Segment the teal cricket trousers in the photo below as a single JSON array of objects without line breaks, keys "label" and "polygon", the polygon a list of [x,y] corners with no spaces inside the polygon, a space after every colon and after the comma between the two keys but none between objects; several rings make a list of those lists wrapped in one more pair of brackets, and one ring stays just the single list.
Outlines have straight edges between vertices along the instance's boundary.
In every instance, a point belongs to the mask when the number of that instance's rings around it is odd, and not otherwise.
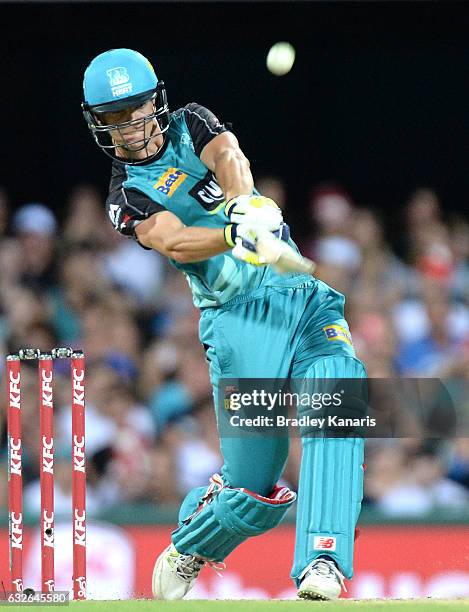
[{"label": "teal cricket trousers", "polygon": [[[321,281],[300,277],[295,286],[274,286],[264,287],[246,296],[239,296],[221,307],[203,309],[200,322],[200,338],[206,350],[215,402],[219,400],[219,380],[234,378],[264,378],[273,379],[366,378],[366,373],[362,364],[355,356],[344,314],[344,297]],[[223,483],[222,490],[202,487],[190,492],[181,506],[179,527],[173,533],[173,542],[179,551],[221,561],[234,547],[248,537],[265,531],[279,523],[293,501],[289,498],[282,510],[276,501],[275,514],[269,497],[282,473],[288,456],[289,444],[286,436],[252,437],[230,435],[219,439],[224,462],[221,472]],[[363,440],[355,438],[333,439],[306,437],[302,441],[303,446],[297,509],[296,546],[292,577],[298,584],[306,567],[314,558],[325,554],[334,559],[347,578],[353,575],[353,539],[363,493]],[[246,489],[256,497],[241,498],[237,491]],[[226,533],[226,545],[219,545]]]}]

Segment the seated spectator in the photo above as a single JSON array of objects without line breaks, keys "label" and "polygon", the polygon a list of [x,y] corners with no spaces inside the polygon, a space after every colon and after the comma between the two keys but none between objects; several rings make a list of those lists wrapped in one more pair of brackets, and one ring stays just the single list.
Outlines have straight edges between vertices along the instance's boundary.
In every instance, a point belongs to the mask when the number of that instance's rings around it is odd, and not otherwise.
[{"label": "seated spectator", "polygon": [[469,439],[465,437],[456,440],[455,441],[452,448],[449,453],[447,477],[451,480],[464,486],[469,491]]},{"label": "seated spectator", "polygon": [[461,352],[465,338],[469,333],[469,312],[465,307],[458,325],[451,323],[456,321],[457,314],[452,308],[448,290],[444,294],[440,288],[430,286],[426,294],[425,311],[429,330],[418,339],[412,339],[402,342],[396,357],[398,372],[405,375],[426,376],[436,375],[442,369]]},{"label": "seated spectator", "polygon": [[407,232],[400,235],[401,238],[407,239],[406,249],[407,253],[407,257],[409,261],[414,261],[417,253],[421,252],[423,246],[427,239],[427,236],[432,233],[434,228],[441,225],[441,205],[438,197],[435,191],[429,188],[417,188],[410,196],[405,209]]},{"label": "seated spectator", "polygon": [[51,289],[56,283],[56,262],[54,258],[57,224],[54,214],[45,205],[37,203],[23,205],[14,215],[12,221],[13,230],[18,239],[20,244],[22,268],[20,278],[22,283],[41,292]]},{"label": "seated spectator", "polygon": [[[69,519],[72,506],[72,471],[70,467],[71,458],[69,449],[56,448],[54,454],[54,509],[55,519]],[[27,510],[28,514],[39,516],[41,511],[41,487],[39,477],[25,486],[24,491],[24,506]],[[88,517],[95,516],[103,507],[93,485],[88,480],[86,495],[86,509]]]},{"label": "seated spectator", "polygon": [[178,487],[181,495],[196,486],[204,485],[214,473],[219,473],[223,462],[220,451],[220,447],[214,411],[213,402],[209,400],[198,405],[191,413],[193,421],[192,431],[183,437],[175,450],[175,463],[178,475]]},{"label": "seated spectator", "polygon": [[114,231],[106,216],[104,203],[101,198],[96,188],[90,185],[78,185],[72,191],[66,207],[66,216],[63,231],[63,239],[68,247],[75,245],[92,245],[94,249],[101,250],[109,248],[114,237]]},{"label": "seated spectator", "polygon": [[165,265],[162,257],[155,250],[145,250],[135,240],[123,238],[116,233],[117,238],[113,244],[113,248],[103,253],[101,269],[104,275],[114,284],[137,301],[142,306],[154,306],[159,302],[163,280]]},{"label": "seated spectator", "polygon": [[309,212],[311,221],[316,231],[319,236],[348,236],[351,228],[350,224],[354,210],[354,205],[351,196],[338,185],[330,184],[323,184],[313,189],[309,203]]},{"label": "seated spectator", "polygon": [[351,295],[352,299],[359,298],[360,294],[369,291],[373,292],[373,308],[381,310],[387,310],[404,297],[415,294],[417,282],[417,274],[394,254],[384,239],[383,232],[383,224],[379,223],[378,216],[369,209],[357,209],[354,213],[352,223],[351,236],[360,250],[361,257],[360,272],[351,289]]},{"label": "seated spectator", "polygon": [[30,346],[29,331],[38,326],[43,326],[47,325],[49,312],[47,302],[43,295],[38,290],[18,285],[14,285],[1,295],[3,304],[2,304],[5,317],[5,328],[8,335],[12,349],[16,351],[19,347]]},{"label": "seated spectator", "polygon": [[280,178],[273,176],[261,176],[255,180],[255,185],[261,195],[270,198],[276,202],[279,207],[285,214],[286,202],[286,188],[284,183]]},{"label": "seated spectator", "polygon": [[314,275],[319,278],[341,293],[348,294],[357,279],[358,272],[361,265],[361,255],[356,243],[347,237],[339,236],[330,236],[317,239],[315,246],[315,257],[313,258],[317,264],[317,268]]},{"label": "seated spectator", "polygon": [[403,449],[395,445],[382,448],[368,465],[371,469],[367,476],[367,496],[375,500],[376,507],[388,516],[423,516],[435,510],[443,508],[462,508],[468,505],[469,499],[469,492],[461,486],[445,477],[443,463],[434,453],[425,453],[412,457],[407,456]]}]

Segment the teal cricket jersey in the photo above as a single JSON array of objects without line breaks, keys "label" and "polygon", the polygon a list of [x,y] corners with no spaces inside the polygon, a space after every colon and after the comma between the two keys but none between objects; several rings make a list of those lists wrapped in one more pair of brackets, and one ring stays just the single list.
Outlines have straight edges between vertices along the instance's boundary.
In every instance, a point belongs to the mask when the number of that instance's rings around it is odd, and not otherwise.
[{"label": "teal cricket jersey", "polygon": [[[135,166],[114,162],[109,195],[106,202],[108,214],[116,230],[127,236],[135,236],[135,229],[138,224],[153,214],[166,210],[172,212],[187,226],[222,228],[230,221],[224,213],[225,198],[215,176],[200,160],[201,151],[213,138],[227,129],[209,110],[195,103],[190,103],[172,114],[164,146],[158,156],[148,162]],[[221,306],[236,296],[250,293],[263,286],[276,285],[291,285],[293,281],[301,282],[300,275],[278,275],[270,266],[256,267],[240,261],[228,251],[204,261],[193,263],[180,263],[170,259],[171,263],[185,274],[191,288],[195,306],[200,308]]]}]

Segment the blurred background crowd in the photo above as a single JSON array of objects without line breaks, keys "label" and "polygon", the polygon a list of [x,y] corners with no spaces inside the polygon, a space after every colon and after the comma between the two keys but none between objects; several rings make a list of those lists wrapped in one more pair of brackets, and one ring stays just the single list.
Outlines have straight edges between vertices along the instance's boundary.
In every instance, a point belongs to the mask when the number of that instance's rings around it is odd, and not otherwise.
[{"label": "blurred background crowd", "polygon": [[[87,361],[86,395],[87,399],[88,511],[95,516],[108,507],[145,501],[160,506],[178,504],[190,488],[207,483],[209,476],[220,469],[221,463],[208,370],[198,338],[198,316],[185,278],[158,255],[119,235],[107,219],[101,194],[91,185],[79,185],[72,191],[59,219],[45,203],[11,203],[6,192],[0,190],[0,347],[2,375],[7,354],[27,345],[47,350],[58,345],[84,348]],[[375,209],[361,207],[340,185],[317,185],[301,205],[296,201],[294,209],[304,211],[302,220],[291,216],[292,234],[304,253],[318,262],[317,276],[347,295],[346,313],[357,354],[366,364],[370,377],[469,377],[469,223],[445,209],[433,189],[419,188],[384,217]],[[368,443],[365,503],[389,516],[424,516],[435,510],[464,508],[469,503],[469,439],[432,443],[418,436],[403,440],[373,440]],[[70,448],[70,384],[67,361],[56,363],[56,512],[69,512],[71,495]],[[25,489],[25,507],[39,512],[37,369],[25,363],[22,382]],[[260,192],[277,200],[289,222],[289,198],[284,184],[275,177],[259,177],[256,183]],[[299,438],[293,438],[284,480],[296,489],[301,449]],[[0,424],[2,458],[6,459],[6,426],[5,383],[2,376]],[[5,461],[1,462],[0,508],[7,507]]]}]

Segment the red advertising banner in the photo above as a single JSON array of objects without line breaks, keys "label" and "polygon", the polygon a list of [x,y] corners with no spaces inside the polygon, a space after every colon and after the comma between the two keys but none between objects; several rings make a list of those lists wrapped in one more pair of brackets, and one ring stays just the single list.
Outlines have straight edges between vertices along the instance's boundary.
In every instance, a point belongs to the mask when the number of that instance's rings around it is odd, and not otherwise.
[{"label": "red advertising banner", "polygon": [[[348,597],[359,598],[392,597],[392,598],[469,596],[469,526],[455,526],[363,527],[356,545],[355,579],[347,583]],[[169,526],[139,526],[119,527],[110,524],[90,521],[87,541],[88,555],[88,598],[101,599],[140,597],[151,598],[151,575],[155,559],[168,544],[171,531]],[[220,577],[210,567],[203,570],[190,597],[206,599],[219,598],[234,599],[295,598],[296,590],[289,576],[293,555],[294,531],[292,526],[284,526],[262,536],[250,539],[231,554],[227,561],[227,568]],[[72,563],[72,525],[61,523],[56,525],[56,589],[71,589]],[[36,588],[40,585],[40,538],[36,531],[26,530],[24,545],[24,586]],[[0,577],[7,585],[8,565],[8,535],[6,530],[0,530]]]}]

